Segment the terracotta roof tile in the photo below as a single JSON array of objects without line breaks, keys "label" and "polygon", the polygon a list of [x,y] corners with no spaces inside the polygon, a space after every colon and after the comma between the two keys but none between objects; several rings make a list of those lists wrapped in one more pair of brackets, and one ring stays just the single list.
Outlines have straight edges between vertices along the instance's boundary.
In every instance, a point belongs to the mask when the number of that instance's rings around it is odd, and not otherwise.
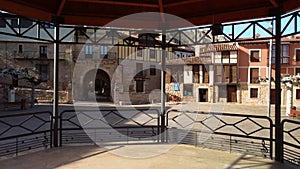
[{"label": "terracotta roof tile", "polygon": [[202,57],[194,56],[192,57],[188,57],[184,59],[179,59],[169,60],[165,63],[168,65],[176,65],[191,64],[210,64],[211,62],[211,57]]},{"label": "terracotta roof tile", "polygon": [[234,44],[227,44],[223,43],[225,44],[214,44],[214,47],[216,51],[237,51],[238,50],[238,46]]}]

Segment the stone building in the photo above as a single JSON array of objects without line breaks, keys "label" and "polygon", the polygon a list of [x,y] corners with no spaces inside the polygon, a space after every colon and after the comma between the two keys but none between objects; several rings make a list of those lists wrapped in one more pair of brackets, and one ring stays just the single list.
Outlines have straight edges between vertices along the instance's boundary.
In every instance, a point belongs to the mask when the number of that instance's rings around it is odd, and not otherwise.
[{"label": "stone building", "polygon": [[[168,62],[167,69],[168,74],[167,78],[167,88],[166,92],[170,95],[175,95],[183,101],[204,102],[236,102],[237,98],[237,74],[238,46],[235,44],[214,44],[216,45],[211,45],[200,50],[196,49],[195,56],[175,59]],[[196,47],[201,48],[201,45]]]},{"label": "stone building", "polygon": [[[26,99],[29,103],[31,100],[31,92],[33,84],[35,89],[35,101],[40,102],[52,102],[53,94],[53,88],[54,46],[52,43],[39,41],[12,36],[6,36],[2,34],[0,36],[0,66],[1,72],[5,72],[6,70],[15,71],[24,71],[18,75],[5,74],[1,74],[0,81],[0,102],[7,102],[10,89],[15,89],[15,94],[14,101],[18,102],[22,99]],[[71,88],[70,83],[72,74],[71,63],[72,62],[71,55],[71,45],[61,45],[59,53],[60,66],[59,87],[59,102],[64,103],[71,101],[71,94],[70,96]],[[5,23],[2,19],[0,25],[1,32],[20,31],[26,32],[23,36],[38,36],[38,26],[33,21],[13,17],[7,18]],[[50,32],[54,31],[53,26],[49,25],[44,25],[46,30]],[[46,32],[40,32],[39,36],[44,37]],[[29,78],[24,79],[24,73],[27,73]],[[67,30],[62,30],[63,32]]]},{"label": "stone building", "polygon": [[[239,88],[241,96],[240,97],[239,103],[248,104],[268,104],[268,97],[269,89],[268,85],[269,81],[269,64],[270,40],[259,40],[255,41],[250,41],[240,42],[239,55]],[[288,37],[286,38],[282,38],[281,49],[281,72],[282,76],[291,75],[291,76],[296,75],[300,73],[300,37]],[[273,42],[271,56],[271,61],[272,65],[271,70],[272,74],[271,91],[271,104],[275,104],[275,70],[274,66],[275,60],[275,42]],[[297,84],[294,84],[292,98],[294,105],[298,105],[300,102],[300,89]],[[281,84],[282,89],[281,96],[282,104],[286,105],[287,95],[286,97],[287,89],[286,85],[283,83]]]},{"label": "stone building", "polygon": [[[73,48],[74,72],[73,87],[80,88],[80,91],[76,91],[74,94],[74,99],[79,101],[86,100],[108,101],[112,101],[116,103],[127,104],[138,104],[145,103],[160,102],[160,81],[161,76],[160,72],[162,52],[160,38],[159,34],[146,33],[131,35],[130,37],[125,33],[119,36],[125,37],[123,38],[117,39],[115,44],[111,44],[111,40],[108,34],[107,38],[102,39],[101,43],[109,45],[97,45],[88,43],[81,45],[74,45]],[[107,32],[98,31],[97,36],[107,34]],[[79,39],[87,37],[80,34],[77,38]],[[88,32],[88,31],[83,34],[90,35],[95,32]],[[172,49],[167,48],[167,52]]]}]

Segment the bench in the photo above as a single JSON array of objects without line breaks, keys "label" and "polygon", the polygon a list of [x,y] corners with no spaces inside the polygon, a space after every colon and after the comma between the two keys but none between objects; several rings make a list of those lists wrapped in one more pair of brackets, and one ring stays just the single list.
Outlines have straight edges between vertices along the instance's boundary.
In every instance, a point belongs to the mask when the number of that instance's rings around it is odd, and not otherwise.
[{"label": "bench", "polygon": [[24,110],[26,107],[26,101],[23,100],[19,102],[5,102],[3,103],[4,109],[7,109],[13,107],[20,107],[21,110]]}]

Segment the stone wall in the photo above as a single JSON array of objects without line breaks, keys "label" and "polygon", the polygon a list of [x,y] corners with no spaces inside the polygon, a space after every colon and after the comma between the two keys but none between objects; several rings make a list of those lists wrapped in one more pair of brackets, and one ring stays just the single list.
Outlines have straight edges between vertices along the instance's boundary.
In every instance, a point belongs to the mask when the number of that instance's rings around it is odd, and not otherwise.
[{"label": "stone wall", "polygon": [[[240,91],[240,101],[237,101],[243,104],[252,104],[267,105],[268,103],[269,88],[268,83],[250,84],[245,83],[241,83],[238,87],[238,89],[236,89]],[[281,85],[281,90],[282,88],[281,95],[281,101],[282,105],[285,105],[286,101],[286,89],[285,85]],[[258,97],[256,98],[250,98],[250,89],[252,88],[258,88]],[[275,89],[275,85],[273,82],[272,85],[271,89]]]},{"label": "stone wall", "polygon": [[213,100],[213,87],[209,86],[208,84],[194,83],[193,84],[193,96],[183,96],[183,83],[180,83],[179,86],[179,91],[175,91],[174,88],[174,83],[167,83],[166,86],[166,93],[169,97],[170,96],[174,95],[180,98],[180,101],[193,102],[198,102],[199,100],[199,89],[207,89],[208,91],[208,102],[212,102]]},{"label": "stone wall", "polygon": [[[35,89],[35,98],[38,103],[52,103],[53,99],[53,90],[47,90]],[[26,99],[27,103],[31,101],[31,88],[15,88],[15,100],[16,102],[20,102],[22,99]],[[69,102],[68,97],[68,92],[64,91],[59,91],[59,103],[67,103]],[[0,98],[1,98],[0,102],[7,102],[8,94],[7,96],[8,90],[8,88],[6,88],[2,87],[1,89],[0,87]]]},{"label": "stone wall", "polygon": [[123,92],[118,94],[118,99],[115,100],[115,103],[118,104],[125,104],[129,105],[134,104],[132,105],[145,104],[160,103],[161,101],[160,94],[160,90],[156,90],[149,93],[137,93]]}]

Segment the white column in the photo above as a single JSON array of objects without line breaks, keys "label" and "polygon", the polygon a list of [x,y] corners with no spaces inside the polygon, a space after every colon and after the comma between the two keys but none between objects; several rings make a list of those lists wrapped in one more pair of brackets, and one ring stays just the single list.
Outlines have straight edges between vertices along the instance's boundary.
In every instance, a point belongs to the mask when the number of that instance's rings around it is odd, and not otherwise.
[{"label": "white column", "polygon": [[203,73],[203,69],[204,69],[206,68],[202,65],[199,65],[199,82],[202,83],[203,83],[204,79],[203,81],[204,78]]},{"label": "white column", "polygon": [[289,116],[290,114],[290,108],[294,105],[292,104],[293,96],[292,98],[293,94],[293,86],[292,82],[287,82],[286,85],[287,89],[286,94],[287,99],[286,97],[286,115]]}]

